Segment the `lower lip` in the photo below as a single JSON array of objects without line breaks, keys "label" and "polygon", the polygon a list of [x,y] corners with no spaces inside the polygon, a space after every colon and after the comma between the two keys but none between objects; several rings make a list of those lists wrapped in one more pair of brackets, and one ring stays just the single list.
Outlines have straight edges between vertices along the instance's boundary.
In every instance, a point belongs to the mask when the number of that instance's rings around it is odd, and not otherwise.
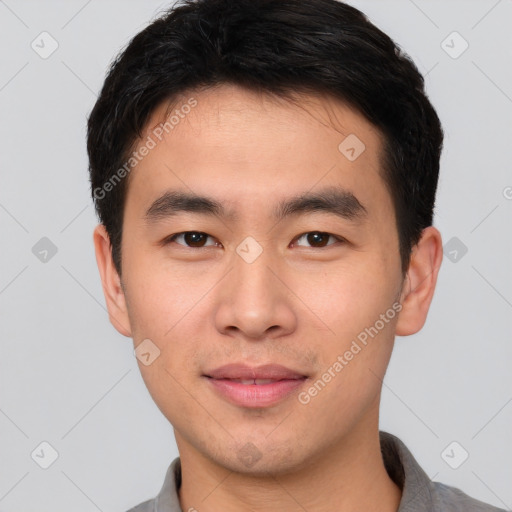
[{"label": "lower lip", "polygon": [[302,386],[307,378],[297,379],[281,380],[266,384],[250,384],[246,385],[226,379],[215,379],[207,377],[208,380],[212,385],[216,391],[236,405],[251,408],[258,408],[272,406],[285,398]]}]

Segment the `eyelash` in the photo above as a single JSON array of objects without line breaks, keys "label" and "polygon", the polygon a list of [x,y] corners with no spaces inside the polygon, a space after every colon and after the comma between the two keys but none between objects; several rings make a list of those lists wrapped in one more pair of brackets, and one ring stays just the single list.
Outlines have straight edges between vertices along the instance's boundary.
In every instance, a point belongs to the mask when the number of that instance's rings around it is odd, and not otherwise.
[{"label": "eyelash", "polygon": [[[211,238],[214,238],[206,233],[198,231],[186,231],[171,235],[162,241],[162,245],[168,245],[175,242],[176,239],[180,236],[188,234],[196,234],[205,235]],[[307,235],[317,233],[315,234],[326,235],[332,237],[341,243],[345,243],[347,241],[341,237],[335,235],[327,232],[315,231],[309,231],[297,236],[294,240],[298,240]],[[181,244],[177,244],[186,248],[193,249],[205,249],[209,247],[213,247],[215,246],[192,247],[187,245]],[[337,244],[331,243],[321,247],[309,247],[315,249],[321,249]]]}]

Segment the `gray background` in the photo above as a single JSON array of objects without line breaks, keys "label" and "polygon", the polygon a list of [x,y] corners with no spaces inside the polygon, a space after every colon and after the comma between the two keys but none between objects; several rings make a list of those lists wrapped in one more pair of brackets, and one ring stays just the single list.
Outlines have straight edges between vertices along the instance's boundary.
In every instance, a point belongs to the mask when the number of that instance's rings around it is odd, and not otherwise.
[{"label": "gray background", "polygon": [[[0,510],[14,512],[124,511],[159,492],[167,466],[177,454],[172,428],[153,403],[140,376],[130,340],[119,335],[108,321],[93,251],[92,232],[96,222],[88,188],[85,124],[109,64],[118,51],[167,4],[160,1],[48,1],[0,0],[0,167],[1,177],[0,200],[1,245],[0,262]],[[456,486],[475,497],[504,508],[512,507],[512,379],[510,369],[512,350],[512,279],[511,260],[512,176],[510,159],[512,106],[512,0],[452,1],[352,1],[409,53],[426,77],[428,93],[441,118],[446,134],[435,223],[442,233],[446,251],[428,321],[420,334],[398,339],[383,388],[380,428],[400,436],[432,479]],[[52,41],[39,33],[47,31],[60,46],[46,59],[31,47],[32,41],[50,50]],[[59,454],[48,470],[39,465],[51,462],[49,449],[39,445],[46,440]],[[455,470],[462,460],[465,449],[470,457]],[[454,31],[470,44],[464,53],[464,42]]]}]

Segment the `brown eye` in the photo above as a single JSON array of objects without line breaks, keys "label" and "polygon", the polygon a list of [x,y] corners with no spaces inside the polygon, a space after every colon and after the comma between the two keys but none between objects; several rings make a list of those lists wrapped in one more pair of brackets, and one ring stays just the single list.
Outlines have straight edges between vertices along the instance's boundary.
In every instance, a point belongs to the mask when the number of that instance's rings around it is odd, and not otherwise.
[{"label": "brown eye", "polygon": [[327,243],[330,237],[339,241],[341,241],[341,239],[331,234],[317,231],[306,233],[297,238],[297,242],[302,239],[305,238],[307,242],[314,248],[320,248],[324,247],[328,245],[333,245],[333,243]]},{"label": "brown eye", "polygon": [[[196,248],[200,248],[210,246],[205,244],[206,240],[211,237],[205,233],[193,231],[189,231],[176,234],[167,239],[165,243],[170,243],[182,238],[184,243],[176,242],[180,245],[184,245],[187,247]],[[216,245],[214,243],[209,245]]]}]

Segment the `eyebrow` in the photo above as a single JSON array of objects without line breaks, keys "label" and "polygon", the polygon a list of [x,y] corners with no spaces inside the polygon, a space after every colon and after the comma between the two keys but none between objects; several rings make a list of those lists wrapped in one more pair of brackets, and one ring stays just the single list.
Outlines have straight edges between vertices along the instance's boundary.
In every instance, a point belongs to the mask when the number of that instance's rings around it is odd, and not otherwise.
[{"label": "eyebrow", "polygon": [[[273,218],[278,222],[288,217],[314,212],[323,212],[333,214],[343,219],[355,222],[360,222],[366,219],[368,215],[367,209],[355,196],[352,192],[338,187],[331,186],[320,190],[314,193],[308,192],[283,200],[277,204],[273,211]],[[218,217],[224,219],[235,221],[239,218],[235,211],[226,209],[223,204],[213,198],[180,191],[167,191],[156,199],[146,211],[145,218],[147,222],[151,223],[186,212]]]}]

